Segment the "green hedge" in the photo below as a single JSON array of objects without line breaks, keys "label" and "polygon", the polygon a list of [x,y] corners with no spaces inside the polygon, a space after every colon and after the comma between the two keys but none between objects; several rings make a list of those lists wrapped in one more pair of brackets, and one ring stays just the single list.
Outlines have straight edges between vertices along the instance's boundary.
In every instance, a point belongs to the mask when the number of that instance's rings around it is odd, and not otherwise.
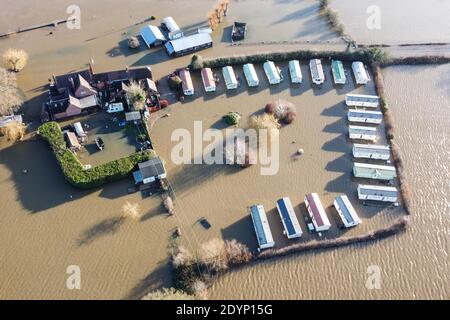
[{"label": "green hedge", "polygon": [[152,159],[156,156],[155,151],[146,151],[133,154],[125,158],[114,160],[105,164],[86,170],[84,170],[83,166],[76,156],[67,148],[61,128],[56,122],[49,122],[39,127],[39,133],[50,145],[59,163],[65,177],[69,183],[76,187],[83,189],[88,189],[98,187],[110,182],[119,180],[129,176],[139,163]]}]

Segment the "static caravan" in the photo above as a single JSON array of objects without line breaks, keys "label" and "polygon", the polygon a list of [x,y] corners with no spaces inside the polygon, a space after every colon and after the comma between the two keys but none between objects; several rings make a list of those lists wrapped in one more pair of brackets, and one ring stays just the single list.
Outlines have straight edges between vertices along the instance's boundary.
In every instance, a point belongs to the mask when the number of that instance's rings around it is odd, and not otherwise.
[{"label": "static caravan", "polygon": [[332,72],[335,84],[345,84],[347,80],[346,77],[344,68],[342,62],[338,60],[333,60],[332,63]]},{"label": "static caravan", "polygon": [[277,208],[283,225],[285,230],[285,234],[287,235],[288,239],[298,238],[302,236],[302,231],[298,221],[294,210],[291,202],[289,198],[286,197],[277,201]]},{"label": "static caravan", "polygon": [[216,90],[216,85],[213,73],[211,69],[209,68],[203,68],[201,71],[202,80],[204,85],[205,91],[208,92],[215,92]]},{"label": "static caravan", "polygon": [[328,231],[331,227],[331,225],[322,204],[319,197],[317,193],[313,193],[305,196],[305,204],[314,226],[317,232]]},{"label": "static caravan", "polygon": [[162,20],[162,26],[168,31],[169,37],[170,40],[174,40],[182,37],[183,35],[180,28],[173,18],[171,17],[167,17]]},{"label": "static caravan", "polygon": [[244,74],[246,78],[248,86],[250,87],[254,87],[259,86],[259,79],[256,72],[255,68],[253,64],[245,64],[243,67]]},{"label": "static caravan", "polygon": [[74,127],[76,135],[81,138],[83,138],[87,137],[87,135],[83,128],[81,123],[80,122],[76,122],[75,124],[74,122]]},{"label": "static caravan", "polygon": [[255,231],[257,237],[258,243],[260,249],[265,249],[272,248],[275,244],[267,218],[263,205],[255,205],[251,207],[251,215]]},{"label": "static caravan", "polygon": [[231,66],[227,66],[222,68],[222,70],[225,83],[227,89],[230,90],[237,89],[238,87],[238,82],[235,75],[233,68]]},{"label": "static caravan", "polygon": [[177,57],[192,53],[201,50],[213,47],[213,41],[210,34],[206,33],[199,33],[192,35],[171,40],[166,43],[165,46],[168,55]]},{"label": "static caravan", "polygon": [[318,85],[319,85],[325,82],[325,77],[321,60],[319,59],[313,59],[311,60],[310,61],[310,67],[313,84],[314,83]]},{"label": "static caravan", "polygon": [[364,185],[358,185],[358,198],[361,200],[371,200],[376,201],[389,202],[394,203],[398,201],[398,192],[397,188],[393,187],[380,186]]},{"label": "static caravan", "polygon": [[393,179],[397,176],[396,172],[396,168],[393,166],[376,165],[363,163],[354,163],[353,173],[355,177],[360,178],[364,178],[389,181]]},{"label": "static caravan", "polygon": [[359,144],[354,144],[353,147],[353,156],[356,158],[374,159],[379,160],[389,160],[391,155],[390,147],[387,145],[381,145]]},{"label": "static caravan", "polygon": [[294,84],[298,83],[302,83],[302,74],[300,66],[300,62],[297,60],[291,60],[293,61],[289,61],[289,69],[291,80],[292,83]]},{"label": "static caravan", "polygon": [[345,227],[348,228],[356,226],[361,223],[361,221],[356,212],[353,206],[350,201],[346,195],[339,195],[334,202],[334,206],[336,209]]},{"label": "static caravan", "polygon": [[349,110],[348,115],[348,119],[350,122],[365,123],[376,124],[380,124],[383,120],[383,116],[382,112],[376,111],[354,110]]},{"label": "static caravan", "polygon": [[352,63],[352,67],[355,78],[357,84],[367,84],[370,80],[369,74],[368,73],[363,63],[359,61],[357,61]]},{"label": "static caravan", "polygon": [[377,128],[373,127],[360,126],[356,126],[350,125],[349,128],[349,135],[350,139],[354,139],[370,141],[374,142],[377,138]]},{"label": "static caravan", "polygon": [[192,80],[191,75],[189,71],[185,69],[181,69],[183,70],[180,70],[179,75],[182,81],[182,87],[184,95],[189,96],[194,95],[195,92]]},{"label": "static caravan", "polygon": [[279,70],[275,65],[273,61],[267,61],[263,66],[265,73],[268,79],[270,84],[273,85],[281,83],[282,79],[280,75],[280,71]]},{"label": "static caravan", "polygon": [[361,107],[376,108],[379,106],[380,102],[380,97],[378,96],[370,95],[348,94],[346,96],[346,105],[349,107]]}]

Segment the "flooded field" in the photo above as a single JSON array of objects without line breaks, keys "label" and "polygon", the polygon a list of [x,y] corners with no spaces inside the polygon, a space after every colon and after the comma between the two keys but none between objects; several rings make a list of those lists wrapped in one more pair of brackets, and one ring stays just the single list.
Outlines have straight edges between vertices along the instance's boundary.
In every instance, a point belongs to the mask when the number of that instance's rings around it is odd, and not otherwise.
[{"label": "flooded field", "polygon": [[[127,190],[133,183],[131,179],[88,192],[77,191],[66,183],[48,146],[42,141],[25,142],[14,146],[0,144],[0,196],[3,204],[0,225],[0,298],[72,299],[137,299],[148,290],[171,285],[167,263],[169,236],[177,225],[184,229],[183,244],[192,249],[211,237],[237,238],[255,249],[256,242],[246,207],[258,202],[266,206],[277,243],[282,246],[285,242],[274,208],[276,199],[289,195],[299,217],[304,214],[303,195],[308,192],[317,191],[327,208],[338,193],[347,193],[354,202],[356,183],[351,177],[351,146],[347,139],[346,110],[342,102],[347,92],[374,93],[373,85],[355,88],[353,82],[342,88],[333,88],[328,64],[326,68],[327,82],[320,89],[311,87],[305,62],[301,68],[307,81],[299,87],[284,84],[269,88],[259,66],[257,70],[263,85],[250,91],[245,85],[233,93],[225,93],[222,83],[217,93],[210,96],[201,94],[164,110],[172,115],[155,123],[152,134],[156,150],[166,159],[170,179],[174,186],[179,204],[176,218],[167,218],[159,197],[143,198],[141,194],[128,195]],[[411,229],[405,234],[379,243],[293,257],[242,269],[219,280],[210,291],[213,298],[449,298],[448,183],[449,92],[448,66],[436,68],[390,68],[386,70],[386,87],[398,125],[398,141],[402,149],[415,196]],[[35,31],[0,40],[0,52],[9,47],[22,47],[30,53],[29,65],[19,75],[19,85],[27,101],[24,111],[27,119],[35,122],[34,117],[39,113],[46,83],[52,75],[83,69],[92,58],[97,72],[130,66],[152,65],[156,80],[189,63],[189,56],[170,61],[162,49],[129,51],[125,41],[143,26],[136,24],[154,14],[158,23],[162,17],[172,15],[180,25],[192,30],[205,24],[207,13],[215,3],[206,0],[132,1],[107,0],[95,2],[82,0],[82,29],[69,30],[63,26]],[[262,109],[266,103],[280,98],[287,99],[297,105],[298,117],[295,123],[280,130],[280,171],[276,176],[262,177],[258,165],[245,170],[220,166],[176,166],[170,161],[171,133],[178,128],[193,130],[193,121],[202,120],[204,128],[224,129],[221,119],[229,110],[243,113],[243,120]],[[215,47],[201,53],[205,57],[299,48],[293,44],[269,45],[229,46],[227,29],[234,20],[244,20],[250,23],[248,43],[279,41],[312,42],[300,48],[317,48],[314,42],[324,43],[320,48],[341,49],[345,47],[328,29],[322,18],[317,15],[318,1],[234,0],[228,18],[214,34]],[[66,17],[66,9],[70,1],[7,1],[8,9],[0,12],[0,30],[4,31]],[[402,214],[401,210],[355,205],[365,223],[345,234],[356,234],[387,225]],[[383,290],[368,291],[365,285],[367,266],[372,264],[380,265],[383,273]],[[74,292],[66,289],[66,268],[71,265],[80,265],[82,274],[82,290]],[[123,220],[120,208],[126,201],[139,202],[145,215],[141,221]],[[346,24],[355,20],[352,12],[347,15],[335,0],[333,4],[353,37],[359,36]],[[429,24],[427,42],[446,35]],[[197,222],[200,217],[207,217],[213,227],[207,231]],[[390,32],[384,32],[376,42],[390,42]],[[306,154],[296,160],[293,154],[301,147]],[[203,91],[197,74],[194,78],[198,94]],[[410,41],[399,32],[394,41]],[[445,179],[434,179],[434,170],[439,170]],[[352,10],[360,6],[343,5],[343,9]],[[329,236],[336,236],[335,221],[331,219],[334,226]],[[393,13],[402,9],[394,4]],[[362,31],[362,42],[369,38]],[[242,78],[242,69],[236,68]]]}]

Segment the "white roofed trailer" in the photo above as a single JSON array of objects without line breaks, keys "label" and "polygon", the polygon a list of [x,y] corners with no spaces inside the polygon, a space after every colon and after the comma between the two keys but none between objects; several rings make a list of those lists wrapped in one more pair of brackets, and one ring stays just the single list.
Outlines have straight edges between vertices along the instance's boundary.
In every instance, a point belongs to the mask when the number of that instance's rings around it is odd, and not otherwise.
[{"label": "white roofed trailer", "polygon": [[339,195],[334,202],[334,206],[336,209],[345,227],[348,228],[356,226],[361,223],[361,221],[356,212],[353,206],[350,201],[346,195]]},{"label": "white roofed trailer", "polygon": [[250,64],[245,64],[243,67],[244,74],[246,78],[248,86],[250,87],[254,87],[259,86],[259,79],[256,72],[254,65],[249,63]]},{"label": "white roofed trailer", "polygon": [[216,85],[213,73],[211,69],[209,68],[203,68],[201,71],[202,80],[204,85],[205,91],[208,92],[215,92],[216,90]]},{"label": "white roofed trailer", "polygon": [[251,212],[251,215],[255,231],[257,237],[258,243],[260,249],[265,249],[272,248],[275,244],[267,218],[263,205],[255,205],[250,208]]},{"label": "white roofed trailer", "polygon": [[354,163],[353,173],[355,177],[360,178],[364,178],[371,179],[388,181],[393,180],[397,175],[395,166],[376,165],[363,163]]},{"label": "white roofed trailer", "polygon": [[356,61],[352,63],[352,68],[355,78],[357,84],[367,84],[370,80],[369,74],[368,73],[363,63],[359,61]]},{"label": "white roofed trailer", "polygon": [[302,74],[300,66],[300,62],[297,60],[293,60],[289,61],[289,69],[291,80],[291,82],[295,84],[298,83],[302,83],[303,77],[302,79]]},{"label": "white roofed trailer", "polygon": [[398,201],[398,191],[396,187],[380,186],[366,185],[360,184],[358,187],[358,198],[361,200],[369,200],[394,203]]},{"label": "white roofed trailer", "polygon": [[185,69],[183,69],[179,71],[179,75],[182,81],[182,86],[184,95],[189,96],[191,96],[195,94],[195,92],[192,80],[191,75],[189,71]]},{"label": "white roofed trailer", "polygon": [[225,66],[227,67],[223,67],[222,71],[226,87],[229,90],[237,89],[238,87],[238,82],[233,69],[231,66]]},{"label": "white roofed trailer", "polygon": [[286,197],[277,201],[277,207],[282,223],[284,227],[286,236],[290,239],[298,238],[302,236],[302,231],[297,218],[291,202],[289,198]]},{"label": "white roofed trailer", "polygon": [[378,96],[370,95],[348,94],[346,96],[346,105],[349,107],[360,107],[377,108],[380,104],[380,97]]},{"label": "white roofed trailer", "polygon": [[364,140],[373,142],[377,140],[377,128],[373,127],[362,126],[358,126],[350,125],[349,128],[349,135],[350,139]]},{"label": "white roofed trailer", "polygon": [[173,17],[169,16],[171,17],[167,17],[162,20],[162,26],[166,28],[169,34],[169,38],[170,40],[174,40],[182,37],[183,35],[180,28],[173,18]]},{"label": "white roofed trailer", "polygon": [[377,111],[355,110],[349,110],[348,115],[348,120],[351,122],[362,123],[377,124],[381,124],[383,120],[383,116],[382,112]]},{"label": "white roofed trailer", "polygon": [[313,83],[319,85],[325,82],[325,77],[321,60],[319,59],[313,59],[311,60],[310,61],[310,69]]},{"label": "white roofed trailer", "polygon": [[353,147],[353,156],[356,158],[374,159],[379,160],[386,160],[386,161],[390,159],[391,153],[390,147],[387,145],[382,145],[360,144],[354,144]]},{"label": "white roofed trailer", "polygon": [[264,70],[270,84],[273,85],[281,83],[282,79],[280,75],[280,73],[278,69],[275,65],[273,61],[267,61],[263,66]]},{"label": "white roofed trailer", "polygon": [[319,197],[317,193],[314,193],[305,195],[305,204],[314,226],[317,232],[328,231],[331,227],[331,225],[322,204]]}]

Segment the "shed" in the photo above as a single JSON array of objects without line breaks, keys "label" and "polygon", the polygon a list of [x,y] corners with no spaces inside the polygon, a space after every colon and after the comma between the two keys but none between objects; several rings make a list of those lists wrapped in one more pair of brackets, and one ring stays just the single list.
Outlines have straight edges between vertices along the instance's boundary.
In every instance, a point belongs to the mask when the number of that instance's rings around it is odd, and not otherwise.
[{"label": "shed", "polygon": [[213,73],[211,69],[209,68],[204,68],[201,70],[201,74],[204,87],[206,92],[215,92],[216,90],[216,85]]},{"label": "shed", "polygon": [[165,179],[167,176],[165,168],[161,158],[157,157],[145,162],[138,164],[139,170],[134,172],[133,174],[136,185],[142,183],[147,184],[157,181],[155,180]]},{"label": "shed", "polygon": [[195,94],[195,92],[192,80],[191,75],[189,71],[185,69],[183,69],[179,71],[179,75],[182,81],[182,84],[183,94],[187,96],[190,96]]},{"label": "shed", "polygon": [[168,31],[169,35],[169,39],[172,40],[177,39],[180,35],[181,30],[180,28],[173,18],[173,17],[170,16],[165,18],[162,21],[162,26]]},{"label": "shed", "polygon": [[369,74],[368,73],[363,63],[359,61],[356,61],[352,63],[352,68],[355,78],[357,84],[367,84],[370,80]]},{"label": "shed", "polygon": [[342,61],[337,60],[333,60],[332,62],[331,69],[332,67],[332,72],[335,84],[345,84],[347,80],[346,77],[345,72]]},{"label": "shed", "polygon": [[278,69],[275,65],[273,61],[267,61],[263,66],[264,70],[270,84],[273,85],[278,84],[282,81],[279,70]]},{"label": "shed", "polygon": [[223,67],[222,71],[226,87],[229,90],[237,89],[238,87],[238,82],[235,75],[233,68],[230,66],[225,66],[227,67]]},{"label": "shed", "polygon": [[370,95],[350,94],[346,94],[346,105],[350,107],[361,107],[376,108],[379,106],[380,102],[380,96]]},{"label": "shed", "polygon": [[149,25],[140,30],[140,34],[141,36],[148,48],[158,46],[164,44],[166,41],[166,39],[159,28],[155,26]]},{"label": "shed", "polygon": [[294,210],[291,201],[287,196],[277,201],[277,207],[282,223],[284,227],[286,236],[290,239],[298,238],[302,236],[303,233],[300,226]]},{"label": "shed", "polygon": [[363,178],[379,180],[389,181],[393,179],[397,176],[396,169],[394,166],[377,165],[372,164],[360,163],[354,163],[353,173],[355,177],[359,178]]},{"label": "shed", "polygon": [[356,158],[374,159],[379,160],[389,160],[391,155],[391,151],[389,146],[387,145],[381,145],[361,144],[354,144],[353,147],[353,156]]},{"label": "shed", "polygon": [[349,110],[348,115],[348,119],[350,122],[363,123],[376,124],[380,124],[383,120],[383,116],[382,112],[377,111],[355,110]]},{"label": "shed", "polygon": [[293,83],[302,83],[302,74],[300,66],[300,62],[297,60],[293,60],[289,61],[289,70],[292,84]]},{"label": "shed", "polygon": [[259,86],[259,79],[256,72],[255,68],[253,64],[247,63],[249,64],[244,64],[243,67],[244,74],[246,78],[248,86],[250,87],[254,87]]},{"label": "shed", "polygon": [[310,61],[310,69],[313,83],[319,85],[325,82],[325,77],[321,60],[319,59],[313,59],[311,60]]},{"label": "shed", "polygon": [[319,197],[317,193],[313,193],[305,195],[305,204],[312,221],[317,232],[328,231],[331,227],[331,225],[322,204]]},{"label": "shed", "polygon": [[369,200],[394,203],[398,201],[398,192],[397,188],[393,187],[384,186],[364,185],[360,184],[358,187],[358,198],[361,200]]},{"label": "shed", "polygon": [[376,141],[377,137],[377,128],[373,127],[363,126],[358,126],[350,125],[349,128],[349,135],[350,139],[364,140],[373,142]]},{"label": "shed", "polygon": [[250,208],[251,212],[251,215],[260,250],[261,249],[265,249],[272,248],[275,244],[269,224],[267,218],[263,205],[255,205]]},{"label": "shed", "polygon": [[80,122],[76,122],[75,124],[74,122],[74,128],[76,133],[78,137],[83,138],[87,136],[86,132],[85,132],[81,123]]},{"label": "shed", "polygon": [[80,144],[76,135],[74,132],[66,132],[67,143],[70,150],[71,149],[73,151],[77,151],[81,149],[81,144]]},{"label": "shed", "polygon": [[346,195],[339,195],[334,202],[334,206],[336,209],[345,227],[348,228],[356,226],[361,223],[361,221],[356,212],[353,206],[350,201]]}]

